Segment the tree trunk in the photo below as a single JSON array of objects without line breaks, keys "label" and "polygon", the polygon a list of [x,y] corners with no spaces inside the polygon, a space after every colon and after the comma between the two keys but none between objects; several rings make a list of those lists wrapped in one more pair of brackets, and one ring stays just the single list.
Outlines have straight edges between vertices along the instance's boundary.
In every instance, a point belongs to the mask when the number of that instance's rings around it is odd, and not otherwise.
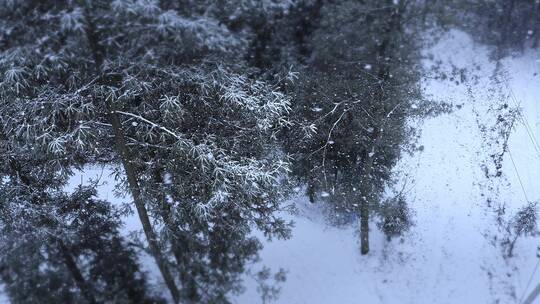
[{"label": "tree trunk", "polygon": [[500,23],[501,29],[501,33],[500,40],[497,47],[496,59],[499,60],[505,55],[505,48],[509,45],[510,35],[513,29],[511,25],[512,18],[512,14],[514,9],[515,4],[515,0],[508,0],[503,2],[503,12],[504,14],[502,22]]},{"label": "tree trunk", "polygon": [[[378,56],[380,60],[380,67],[377,75],[382,85],[387,81],[390,73],[390,69],[389,65],[384,58],[389,57],[389,52],[392,48],[392,44],[395,33],[401,31],[401,16],[407,3],[403,0],[399,0],[396,8],[393,0],[388,0],[386,7],[390,9],[389,13],[390,23],[381,43],[378,50]],[[369,251],[369,226],[370,204],[369,199],[371,190],[369,186],[361,186],[360,222],[360,238],[361,254],[366,255]],[[379,126],[375,126],[370,146],[366,150],[362,165],[362,178],[368,181],[372,172],[374,163],[374,158],[377,152],[378,143],[382,135],[382,128]],[[385,97],[384,89],[380,89],[375,96],[377,103],[382,105]],[[383,129],[385,124],[383,120]],[[387,112],[385,109],[383,113]]]},{"label": "tree trunk", "polygon": [[[533,30],[534,37],[533,39],[532,48],[535,49],[538,47],[538,43],[540,39],[540,27],[538,24]],[[535,12],[532,14],[540,14],[540,2],[537,2],[537,4]]]},{"label": "tree trunk", "polygon": [[309,198],[310,203],[315,203],[315,192],[316,192],[312,174],[310,173],[309,173],[307,189],[307,193]]},{"label": "tree trunk", "polygon": [[[159,191],[158,198],[160,206],[159,212],[165,226],[170,232],[169,240],[177,265],[181,265],[185,263],[182,253],[182,247],[188,247],[189,245],[181,243],[181,231],[176,224],[173,218],[171,218],[171,207],[167,200],[166,193],[163,191]],[[194,277],[194,271],[190,269],[189,273],[180,273],[180,277],[184,287],[185,292],[184,294],[186,298],[185,303],[200,303],[200,296],[198,287]],[[163,168],[156,168],[153,173],[153,180],[156,185],[164,186],[163,174],[164,172]]]},{"label": "tree trunk", "polygon": [[[360,185],[360,192],[361,195],[360,200],[361,201],[360,208],[360,240],[361,254],[365,255],[369,253],[369,222],[370,208],[369,203],[370,191],[370,187],[366,187],[365,185]],[[366,151],[366,156],[362,165],[362,178],[365,180],[369,179],[373,168],[373,164],[374,154],[370,153],[375,153],[378,133],[379,132],[375,132],[373,142],[371,149]]]},{"label": "tree trunk", "polygon": [[[179,292],[169,267],[168,262],[162,253],[159,246],[156,235],[151,224],[147,210],[143,200],[137,178],[137,172],[132,164],[129,151],[125,141],[124,134],[118,114],[114,112],[114,109],[110,102],[106,102],[107,110],[109,113],[109,120],[113,128],[116,149],[121,159],[128,181],[129,188],[141,223],[152,255],[170,292],[173,299],[174,303],[178,303],[180,299]],[[86,35],[93,57],[97,76],[103,78],[101,68],[106,55],[105,48],[99,43],[100,39],[99,35],[91,16],[92,3],[88,0],[81,0],[81,4],[84,9],[84,15],[86,23],[85,30]]]},{"label": "tree trunk", "polygon": [[361,255],[365,255],[369,253],[369,204],[367,200],[368,199],[362,198],[360,214],[360,231],[361,251]]},{"label": "tree trunk", "polygon": [[87,301],[88,303],[93,304],[97,303],[92,292],[90,288],[84,279],[80,270],[78,267],[76,262],[66,246],[65,245],[62,240],[58,239],[59,248],[65,264],[73,278],[78,288],[81,292],[83,296]]},{"label": "tree trunk", "polygon": [[309,36],[314,30],[318,24],[321,14],[322,9],[324,4],[324,0],[316,0],[310,7],[309,2],[302,2],[300,8],[302,10],[308,10],[306,17],[301,18],[299,22],[296,25],[294,34],[294,38],[298,48],[298,60],[303,63],[308,58],[311,51],[308,45],[307,40]]},{"label": "tree trunk", "polygon": [[122,162],[128,181],[129,186],[139,218],[143,227],[143,230],[147,239],[151,253],[155,260],[174,301],[174,303],[178,303],[180,299],[178,289],[169,268],[168,262],[162,253],[155,233],[152,227],[147,210],[143,201],[140,188],[138,183],[136,171],[132,164],[127,145],[126,146],[124,135],[118,115],[111,109],[109,109],[110,112],[109,117],[114,133],[116,148],[117,151],[120,155]]}]

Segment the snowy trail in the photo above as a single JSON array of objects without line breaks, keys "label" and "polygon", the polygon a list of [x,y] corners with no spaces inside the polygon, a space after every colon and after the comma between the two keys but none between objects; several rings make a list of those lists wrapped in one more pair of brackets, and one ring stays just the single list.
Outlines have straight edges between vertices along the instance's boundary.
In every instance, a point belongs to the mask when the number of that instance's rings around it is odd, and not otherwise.
[{"label": "snowy trail", "polygon": [[[504,201],[509,211],[515,210],[526,203],[514,169],[506,152],[503,158],[502,177],[487,179],[481,165],[485,165],[491,170],[491,154],[501,148],[496,136],[496,106],[506,101],[497,97],[513,91],[519,101],[533,133],[540,137],[540,75],[540,55],[529,53],[503,62],[503,70],[507,72],[503,88],[491,78],[496,65],[488,60],[488,50],[475,44],[465,33],[453,31],[431,49],[435,61],[441,59],[443,69],[451,73],[452,65],[458,69],[465,68],[477,76],[477,80],[457,84],[452,80],[425,80],[424,85],[426,94],[434,99],[458,105],[454,112],[428,119],[421,125],[423,152],[403,159],[396,171],[411,174],[414,186],[407,196],[415,214],[416,225],[402,243],[395,242],[387,244],[381,235],[372,238],[372,252],[366,257],[360,257],[355,228],[341,229],[327,227],[315,208],[299,197],[295,203],[305,216],[291,216],[296,223],[292,240],[267,243],[262,254],[262,263],[276,269],[282,267],[289,270],[287,282],[283,286],[279,303],[491,303],[498,299],[503,303],[516,303],[523,294],[537,260],[535,255],[538,242],[533,239],[520,239],[517,244],[515,257],[508,262],[503,259],[501,248],[492,242],[497,230],[493,208],[487,207],[487,198]],[[529,201],[539,200],[540,196],[540,154],[536,154],[523,124],[517,123],[509,141],[509,147],[523,182]],[[239,297],[237,303],[253,303],[257,297],[255,284],[250,283],[245,294]],[[540,272],[532,278],[528,291],[540,282]]]}]

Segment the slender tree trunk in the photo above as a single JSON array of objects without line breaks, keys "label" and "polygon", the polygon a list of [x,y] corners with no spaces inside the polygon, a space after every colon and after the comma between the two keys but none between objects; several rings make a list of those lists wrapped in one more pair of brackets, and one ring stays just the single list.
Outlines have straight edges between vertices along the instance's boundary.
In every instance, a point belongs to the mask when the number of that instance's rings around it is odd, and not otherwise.
[{"label": "slender tree trunk", "polygon": [[[116,149],[121,159],[128,181],[129,188],[141,223],[152,255],[170,292],[173,299],[174,303],[178,303],[180,299],[179,291],[172,275],[167,261],[160,248],[156,235],[154,231],[144,202],[142,198],[141,190],[138,182],[136,170],[132,163],[129,151],[125,141],[124,131],[123,131],[120,120],[111,103],[107,102],[107,109],[109,113],[109,120],[113,128]],[[84,10],[84,14],[86,23],[85,30],[87,38],[93,57],[97,76],[103,77],[101,70],[102,65],[106,56],[105,49],[99,42],[100,40],[99,34],[96,28],[91,15],[92,3],[88,0],[80,0]]]},{"label": "slender tree trunk", "polygon": [[306,42],[308,37],[312,33],[320,18],[322,9],[324,4],[324,0],[316,0],[310,7],[308,2],[302,2],[300,7],[304,10],[308,10],[308,13],[306,17],[300,19],[299,23],[296,25],[296,29],[294,33],[294,38],[298,47],[298,59],[300,62],[304,62],[308,56],[311,51],[309,47]]},{"label": "slender tree trunk", "polygon": [[512,25],[511,27],[512,15],[515,4],[515,0],[507,0],[503,2],[503,12],[504,14],[502,22],[500,23],[501,29],[501,35],[499,43],[497,47],[497,55],[496,53],[497,58],[495,59],[500,60],[504,56],[505,52],[504,52],[509,43],[510,35],[513,29]]},{"label": "slender tree trunk", "polygon": [[69,250],[65,245],[62,240],[58,239],[58,243],[61,254],[64,260],[64,262],[76,284],[78,288],[81,292],[83,296],[87,301],[88,303],[93,304],[98,303],[94,297],[93,293],[91,289],[85,280],[75,260],[71,254]]},{"label": "slender tree trunk", "polygon": [[[533,32],[534,36],[532,46],[532,48],[536,49],[538,46],[538,45],[540,38],[540,27],[538,24],[534,30],[533,28],[534,34]],[[535,10],[534,14],[540,14],[540,2],[537,2],[536,10]]]},{"label": "slender tree trunk", "polygon": [[155,233],[151,224],[148,213],[143,200],[140,188],[138,183],[136,171],[132,163],[120,121],[117,114],[111,109],[109,109],[110,112],[109,117],[114,133],[116,148],[117,151],[120,155],[122,162],[128,181],[129,186],[143,230],[147,239],[151,253],[155,260],[167,286],[175,303],[178,303],[180,299],[178,289],[169,268],[168,262],[162,253]]},{"label": "slender tree trunk", "polygon": [[[370,187],[361,184],[360,191],[361,196],[360,199],[360,240],[361,254],[364,255],[368,254],[370,249],[369,242],[369,224],[370,208],[369,203],[370,191],[371,191]],[[373,167],[374,154],[370,153],[375,153],[376,145],[377,138],[375,138],[371,149],[366,151],[366,156],[364,159],[364,164],[362,164],[362,178],[365,180],[369,180]]]},{"label": "slender tree trunk", "polygon": [[315,187],[312,174],[310,172],[309,175],[307,188],[307,192],[309,199],[310,203],[315,203]]},{"label": "slender tree trunk", "polygon": [[[171,233],[169,240],[172,250],[174,256],[177,264],[181,265],[185,263],[184,258],[181,251],[183,246],[184,247],[190,246],[187,244],[181,244],[181,232],[171,215],[171,207],[167,200],[165,192],[160,191],[158,196],[160,207],[160,215],[166,227]],[[180,273],[180,278],[184,285],[185,294],[187,303],[198,303],[200,300],[200,295],[197,287],[197,283],[194,279],[194,274],[192,269],[189,273]],[[153,174],[154,183],[157,185],[163,186],[163,168],[157,168]]]},{"label": "slender tree trunk", "polygon": [[[401,16],[405,8],[406,4],[405,0],[400,0],[396,6],[392,0],[387,0],[386,7],[390,9],[389,14],[390,22],[378,51],[378,55],[381,67],[380,67],[377,75],[382,85],[387,81],[390,73],[390,67],[385,58],[389,57],[389,53],[392,49],[393,40],[395,33],[401,31]],[[360,210],[360,240],[361,254],[365,255],[369,253],[369,227],[370,205],[369,197],[371,196],[371,190],[369,186],[361,185]],[[377,153],[377,148],[381,135],[382,131],[380,126],[376,126],[371,139],[371,145],[366,150],[362,165],[362,178],[367,181],[371,178],[370,176],[373,170],[374,158]],[[378,104],[383,105],[385,97],[384,90],[380,89],[375,96],[375,100]],[[383,110],[383,113],[388,111]]]},{"label": "slender tree trunk", "polygon": [[364,255],[368,254],[370,249],[369,244],[369,204],[367,200],[366,199],[362,198],[361,204],[360,217],[360,232],[361,250],[361,254]]}]

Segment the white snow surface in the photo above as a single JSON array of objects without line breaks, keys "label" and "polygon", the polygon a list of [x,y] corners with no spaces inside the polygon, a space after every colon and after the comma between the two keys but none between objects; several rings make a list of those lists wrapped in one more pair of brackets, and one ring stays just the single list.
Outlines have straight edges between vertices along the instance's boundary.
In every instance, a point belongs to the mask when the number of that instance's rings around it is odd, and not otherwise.
[{"label": "white snow surface", "polygon": [[[284,215],[296,223],[291,240],[267,242],[261,254],[263,264],[275,270],[282,268],[288,270],[287,280],[282,286],[281,295],[277,303],[340,303],[345,304],[370,303],[517,303],[540,282],[540,269],[533,275],[538,259],[536,255],[538,238],[519,238],[512,258],[504,260],[500,240],[505,231],[497,225],[495,209],[504,203],[506,209],[503,219],[508,220],[518,208],[527,204],[524,192],[530,202],[540,199],[540,156],[531,139],[540,138],[540,52],[528,52],[504,59],[498,69],[500,76],[494,80],[496,63],[489,61],[489,49],[473,42],[467,34],[453,30],[426,52],[432,54],[433,58],[424,62],[428,67],[438,60],[442,61],[442,70],[452,71],[452,67],[463,68],[475,75],[476,80],[458,84],[450,79],[443,80],[426,77],[423,82],[424,93],[435,101],[444,101],[457,106],[451,114],[444,114],[418,122],[410,122],[422,129],[419,144],[424,146],[423,152],[403,156],[395,172],[399,180],[396,187],[406,185],[408,201],[415,214],[415,225],[405,236],[402,242],[395,240],[389,243],[373,226],[370,252],[366,257],[359,254],[357,227],[341,229],[327,226],[318,206],[310,204],[303,196],[292,201],[300,211],[300,215]],[[505,103],[511,108],[520,107],[527,123],[517,121],[509,139],[509,148],[523,185],[523,192],[508,152],[503,156],[502,176],[487,178],[482,167],[484,163],[491,171],[495,168],[489,154],[502,151],[502,142],[497,135],[497,108]],[[236,299],[237,304],[259,303],[255,282],[246,280],[247,291]]]},{"label": "white snow surface", "polygon": [[[440,59],[444,71],[463,68],[476,75],[476,80],[458,84],[449,78],[444,80],[426,77],[423,82],[424,93],[436,102],[443,101],[457,106],[452,113],[439,115],[416,123],[421,131],[420,143],[425,149],[413,155],[404,155],[395,171],[398,181],[396,188],[405,186],[409,205],[414,211],[415,226],[400,240],[387,241],[373,224],[371,236],[371,252],[366,256],[360,256],[356,226],[341,228],[328,226],[318,204],[311,204],[302,195],[290,201],[298,210],[297,214],[284,213],[283,217],[295,221],[292,239],[265,241],[260,262],[252,266],[255,271],[264,265],[276,270],[283,268],[287,271],[287,280],[283,285],[278,303],[294,304],[307,303],[312,304],[335,303],[345,304],[412,303],[517,303],[540,282],[540,269],[534,273],[538,260],[536,253],[539,240],[532,237],[518,239],[512,259],[503,259],[500,240],[505,231],[497,226],[495,210],[504,204],[503,222],[509,219],[519,207],[540,199],[540,147],[533,141],[540,136],[540,52],[528,52],[504,59],[499,67],[499,78],[493,77],[496,65],[489,60],[489,49],[473,42],[468,35],[458,31],[451,31],[425,53],[434,55],[423,63],[428,67]],[[516,122],[507,146],[514,161],[504,152],[501,177],[487,178],[482,167],[495,170],[490,155],[502,151],[502,143],[497,136],[497,107],[505,103],[511,108],[519,106],[525,119]],[[113,195],[114,180],[109,169],[90,168],[73,176],[70,188],[97,176],[106,182],[100,187],[99,196],[120,203],[127,201]],[[244,293],[232,298],[235,304],[262,303],[253,278],[246,276]],[[155,285],[167,296],[165,287],[151,258],[143,254],[141,258]],[[125,218],[124,233],[140,232],[141,227],[135,214]],[[8,302],[0,294],[0,303]]]}]

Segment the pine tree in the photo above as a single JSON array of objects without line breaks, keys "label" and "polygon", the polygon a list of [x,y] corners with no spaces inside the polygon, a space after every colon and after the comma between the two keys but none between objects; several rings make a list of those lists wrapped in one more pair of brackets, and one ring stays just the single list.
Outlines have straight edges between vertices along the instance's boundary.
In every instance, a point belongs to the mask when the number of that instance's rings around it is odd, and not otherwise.
[{"label": "pine tree", "polygon": [[427,15],[432,16],[438,26],[452,27],[464,30],[470,33],[474,39],[495,47],[494,54],[494,59],[500,59],[512,52],[518,50],[522,51],[527,47],[537,48],[540,38],[540,2],[533,0],[470,0],[450,1],[440,0],[435,3],[425,2]]},{"label": "pine tree", "polygon": [[337,217],[347,219],[358,216],[360,220],[361,252],[365,255],[369,250],[369,216],[377,209],[384,188],[391,179],[391,170],[408,142],[412,133],[406,122],[414,115],[421,99],[419,88],[418,36],[414,34],[417,27],[416,20],[410,17],[417,8],[408,2],[378,1],[341,1],[334,4],[327,4],[322,8],[321,25],[310,37],[311,52],[308,62],[300,73],[293,99],[293,113],[300,132],[290,131],[284,136],[289,139],[284,148],[294,156],[293,173],[307,183],[308,195],[313,202],[318,196],[328,201]]},{"label": "pine tree", "polygon": [[[230,293],[241,289],[240,275],[248,262],[256,258],[261,244],[249,234],[253,224],[269,236],[288,237],[288,224],[275,216],[282,198],[281,183],[288,166],[276,147],[276,130],[287,123],[285,115],[289,109],[289,99],[272,83],[259,80],[243,63],[247,40],[244,32],[233,32],[219,23],[217,16],[200,13],[198,5],[192,8],[180,7],[176,1],[8,1],[0,9],[3,30],[0,42],[0,108],[3,138],[8,143],[20,143],[19,149],[42,155],[51,173],[65,181],[73,169],[96,163],[112,164],[122,173],[124,189],[132,198],[143,226],[150,253],[154,258],[174,301],[199,302],[227,302]],[[81,283],[80,292],[89,288]],[[8,150],[12,155],[21,152]]]},{"label": "pine tree", "polygon": [[[127,303],[158,303],[162,300],[149,294],[145,276],[138,264],[135,250],[129,246],[119,232],[120,224],[118,212],[107,202],[96,199],[96,192],[94,186],[80,187],[70,194],[58,190],[62,176],[55,176],[51,159],[41,159],[36,155],[23,153],[19,150],[16,156],[11,153],[15,149],[3,150],[2,161],[6,165],[1,169],[2,182],[0,186],[0,206],[1,224],[0,237],[3,253],[0,259],[0,277],[10,298],[13,303],[55,303],[62,302],[99,303],[104,302]],[[29,158],[20,157],[25,155]]]}]

